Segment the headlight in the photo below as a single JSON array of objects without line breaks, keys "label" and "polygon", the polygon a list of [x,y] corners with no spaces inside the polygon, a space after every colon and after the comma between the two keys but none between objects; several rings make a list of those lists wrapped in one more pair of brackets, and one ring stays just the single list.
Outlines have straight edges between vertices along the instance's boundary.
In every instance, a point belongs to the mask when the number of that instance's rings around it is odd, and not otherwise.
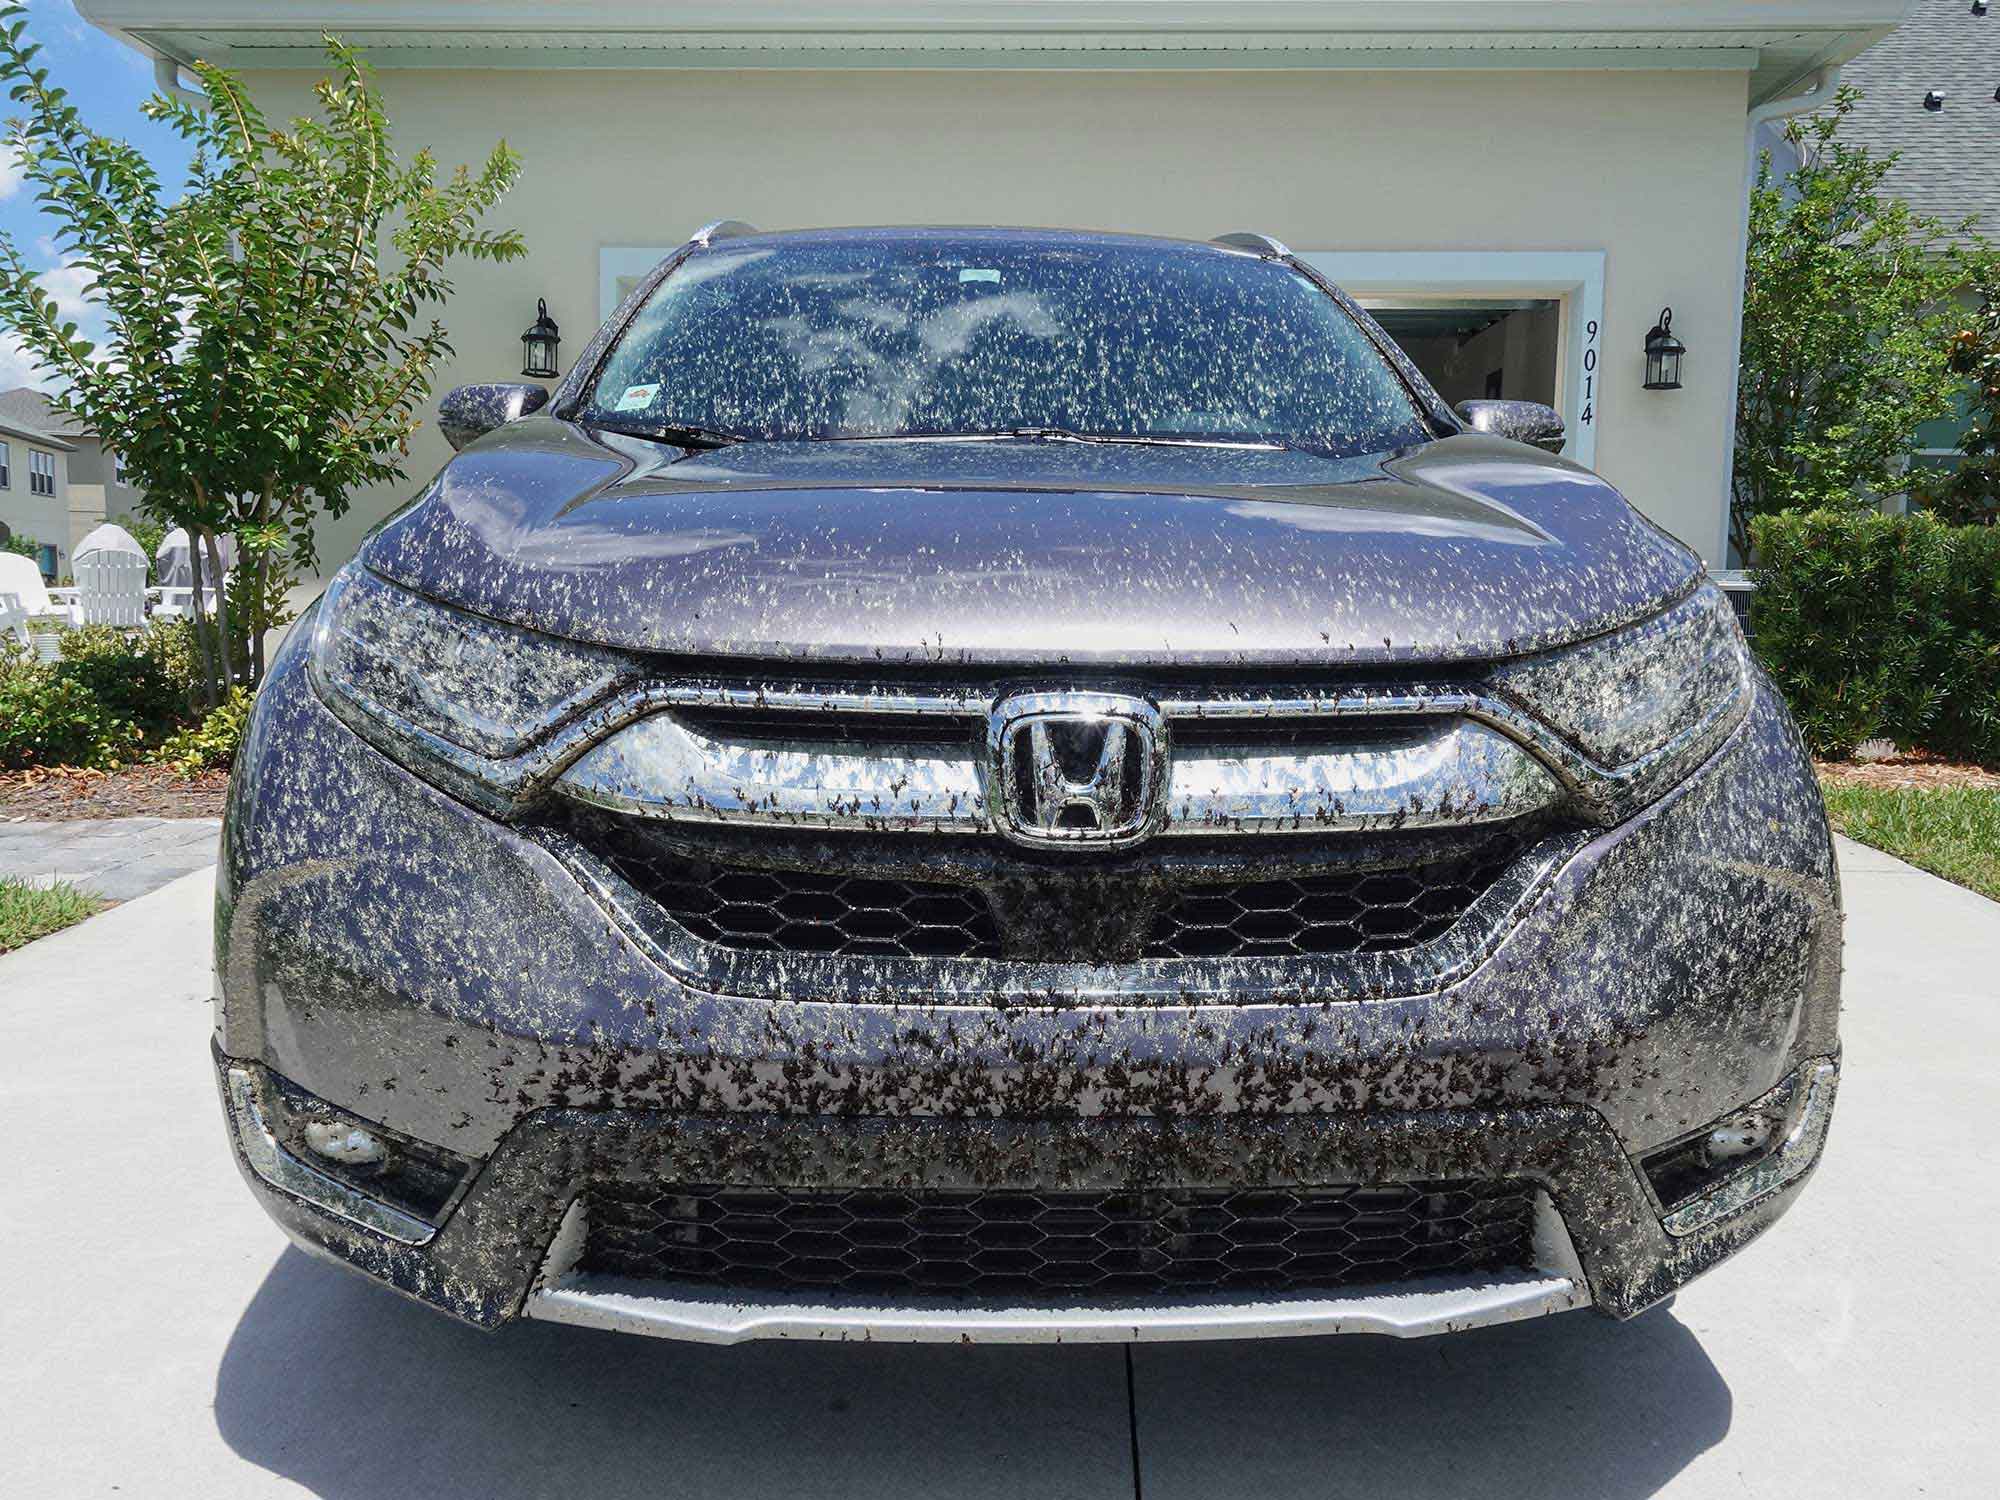
[{"label": "headlight", "polygon": [[553,733],[637,673],[636,665],[612,652],[511,627],[434,603],[351,564],[336,577],[318,608],[309,669],[317,692],[347,725],[410,767],[485,805],[503,806],[544,767],[536,752]]},{"label": "headlight", "polygon": [[1640,624],[1591,641],[1508,664],[1492,675],[1491,686],[1565,737],[1611,783],[1636,799],[1657,794],[1707,756],[1743,716],[1749,700],[1750,662],[1746,643],[1727,599],[1713,583],[1705,582],[1682,602]]}]

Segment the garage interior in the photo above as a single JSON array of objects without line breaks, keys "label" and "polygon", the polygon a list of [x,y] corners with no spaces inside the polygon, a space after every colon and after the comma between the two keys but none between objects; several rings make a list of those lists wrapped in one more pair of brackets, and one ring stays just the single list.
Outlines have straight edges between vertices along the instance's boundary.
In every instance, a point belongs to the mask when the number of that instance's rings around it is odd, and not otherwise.
[{"label": "garage interior", "polygon": [[1558,299],[1431,298],[1410,296],[1391,301],[1362,298],[1369,311],[1406,352],[1449,404],[1484,398],[1527,400],[1556,406],[1558,353],[1561,319]]}]

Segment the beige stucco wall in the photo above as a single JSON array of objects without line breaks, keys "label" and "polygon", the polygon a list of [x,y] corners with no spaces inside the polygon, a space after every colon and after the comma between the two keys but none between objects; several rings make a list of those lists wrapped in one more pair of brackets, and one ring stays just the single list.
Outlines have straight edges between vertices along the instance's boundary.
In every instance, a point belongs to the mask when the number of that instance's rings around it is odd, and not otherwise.
[{"label": "beige stucco wall", "polygon": [[[20,437],[0,437],[10,446],[9,483],[0,493],[0,521],[5,521],[13,535],[30,537],[40,544],[56,546],[59,555],[58,578],[67,574],[73,545],[69,507],[65,452],[38,449]],[[43,496],[32,492],[30,452],[51,451],[55,459],[55,493]]]},{"label": "beige stucco wall", "polygon": [[67,506],[69,519],[68,550],[72,555],[84,536],[108,519],[105,486],[101,484],[84,484],[72,482],[68,486]]},{"label": "beige stucco wall", "polygon": [[[563,328],[565,359],[579,351],[597,319],[599,247],[673,243],[710,218],[739,217],[769,228],[878,222],[1011,223],[1097,227],[1202,237],[1238,228],[1268,231],[1301,250],[1605,250],[1607,258],[1597,466],[1649,514],[1710,555],[1718,542],[1747,77],[1738,71],[1032,72],[658,72],[582,70],[388,72],[382,76],[403,151],[430,144],[447,164],[478,157],[504,131],[527,156],[526,172],[505,216],[526,230],[533,254],[514,266],[466,268],[447,318],[459,353],[444,381],[507,377],[520,366],[518,337],[542,295]],[[444,460],[444,444],[428,429],[418,437],[404,491],[359,497],[351,516],[324,527],[326,566],[346,557],[362,532]],[[1642,337],[1666,303],[1690,349],[1681,393],[1642,392]],[[299,99],[301,74],[252,75],[270,104]]]}]

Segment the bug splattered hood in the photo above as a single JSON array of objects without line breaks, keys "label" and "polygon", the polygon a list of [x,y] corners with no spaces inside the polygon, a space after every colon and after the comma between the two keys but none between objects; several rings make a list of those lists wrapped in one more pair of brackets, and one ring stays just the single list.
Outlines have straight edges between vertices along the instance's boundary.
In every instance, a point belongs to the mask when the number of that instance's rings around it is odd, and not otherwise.
[{"label": "bug splattered hood", "polygon": [[497,618],[581,640],[677,654],[807,658],[875,667],[909,662],[1194,664],[1321,663],[1495,657],[1575,639],[1644,615],[1691,580],[1699,563],[1587,470],[1515,444],[1468,434],[1395,454],[1336,459],[1279,449],[1114,444],[1041,439],[749,443],[701,453],[537,417],[503,427],[455,457],[421,500],[379,532],[362,553],[369,567],[430,596]]}]

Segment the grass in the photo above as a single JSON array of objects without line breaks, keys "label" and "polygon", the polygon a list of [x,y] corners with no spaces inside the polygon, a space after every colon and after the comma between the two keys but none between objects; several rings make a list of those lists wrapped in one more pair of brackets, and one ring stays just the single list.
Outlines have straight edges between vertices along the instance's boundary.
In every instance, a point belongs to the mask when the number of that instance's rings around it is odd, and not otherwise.
[{"label": "grass", "polygon": [[100,911],[109,903],[105,899],[66,883],[41,886],[10,878],[0,878],[0,953],[11,951],[34,939],[64,929]]},{"label": "grass", "polygon": [[1831,783],[1823,786],[1829,816],[1840,832],[1934,874],[2000,901],[2000,791],[1975,788],[1889,788]]}]

